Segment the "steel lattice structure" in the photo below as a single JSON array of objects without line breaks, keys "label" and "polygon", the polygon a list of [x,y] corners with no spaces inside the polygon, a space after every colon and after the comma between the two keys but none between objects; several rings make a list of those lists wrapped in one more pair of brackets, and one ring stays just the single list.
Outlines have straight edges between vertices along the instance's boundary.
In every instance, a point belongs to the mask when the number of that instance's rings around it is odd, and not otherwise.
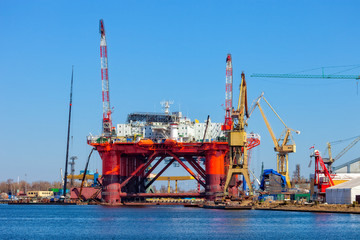
[{"label": "steel lattice structure", "polygon": [[232,61],[231,54],[228,54],[226,60],[226,83],[225,102],[225,122],[223,126],[222,125],[222,130],[231,130],[232,128],[232,119],[231,115],[232,109],[232,99],[233,95],[232,91],[233,83],[233,76]]},{"label": "steel lattice structure", "polygon": [[106,136],[110,136],[111,134],[112,125],[111,116],[110,100],[109,93],[109,87],[108,68],[107,47],[105,33],[104,23],[102,19],[100,21],[100,31],[101,37],[100,46],[101,68],[102,91],[103,111],[103,134]]}]

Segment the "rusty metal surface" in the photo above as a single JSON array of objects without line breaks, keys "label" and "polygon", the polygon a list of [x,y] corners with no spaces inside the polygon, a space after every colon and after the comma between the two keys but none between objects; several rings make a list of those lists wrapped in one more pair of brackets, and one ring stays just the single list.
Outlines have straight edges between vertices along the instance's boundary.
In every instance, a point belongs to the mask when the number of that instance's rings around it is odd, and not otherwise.
[{"label": "rusty metal surface", "polygon": [[[101,192],[97,191],[99,190],[99,188],[89,187],[83,187],[81,192],[82,198],[83,200],[87,200],[93,197],[93,195],[97,193],[98,194],[94,197],[100,199],[101,199]],[[80,192],[80,188],[72,188],[71,191],[71,199],[78,199],[79,197]]]},{"label": "rusty metal surface", "polygon": [[194,193],[189,192],[185,193],[138,193],[134,194],[126,193],[120,193],[120,196],[123,198],[128,198],[126,197],[132,198],[137,197],[141,197],[156,198],[154,197],[163,198],[200,198],[205,197],[205,194],[199,193]]}]

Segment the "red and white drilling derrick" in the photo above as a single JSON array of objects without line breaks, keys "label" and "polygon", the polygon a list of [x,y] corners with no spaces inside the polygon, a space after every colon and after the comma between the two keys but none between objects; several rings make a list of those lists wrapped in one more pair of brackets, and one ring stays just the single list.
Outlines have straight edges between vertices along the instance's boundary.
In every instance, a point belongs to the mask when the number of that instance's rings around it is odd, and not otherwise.
[{"label": "red and white drilling derrick", "polygon": [[104,136],[109,137],[111,136],[112,127],[111,112],[110,104],[109,91],[108,67],[107,51],[107,47],[105,33],[104,23],[102,19],[100,21],[99,29],[101,36],[100,46],[101,68],[102,90],[103,112],[103,125],[102,129],[103,133]]},{"label": "red and white drilling derrick", "polygon": [[225,121],[221,128],[224,131],[228,131],[232,129],[232,115],[231,117],[232,111],[232,100],[233,94],[232,90],[233,82],[233,74],[232,63],[231,54],[228,54],[226,60],[226,84],[225,103]]}]

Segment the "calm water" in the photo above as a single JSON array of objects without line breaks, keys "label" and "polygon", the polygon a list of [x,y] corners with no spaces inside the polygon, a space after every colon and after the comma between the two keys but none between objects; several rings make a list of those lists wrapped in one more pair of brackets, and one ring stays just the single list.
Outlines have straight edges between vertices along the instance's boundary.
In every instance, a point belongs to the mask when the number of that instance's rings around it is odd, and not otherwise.
[{"label": "calm water", "polygon": [[167,206],[150,207],[112,208],[97,206],[42,206],[20,205],[0,205],[0,239],[173,239],[286,239],[350,239],[360,239],[360,215],[347,214],[309,213],[260,211],[227,211]]}]

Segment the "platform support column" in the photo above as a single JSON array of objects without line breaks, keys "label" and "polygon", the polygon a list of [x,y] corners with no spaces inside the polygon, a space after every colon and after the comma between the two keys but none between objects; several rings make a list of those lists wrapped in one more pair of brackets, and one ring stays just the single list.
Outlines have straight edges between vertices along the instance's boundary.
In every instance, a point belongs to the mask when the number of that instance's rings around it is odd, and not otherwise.
[{"label": "platform support column", "polygon": [[103,151],[99,152],[100,155],[103,161],[103,175],[103,184],[102,199],[107,203],[114,204],[119,203],[121,202],[120,193],[120,155],[117,155],[115,151],[109,150],[111,151]]},{"label": "platform support column", "polygon": [[213,151],[208,151],[206,154],[205,168],[206,174],[206,185],[205,189],[206,199],[209,201],[213,201],[215,200],[223,197],[223,182],[225,178],[225,153],[224,151],[216,150],[211,150]]}]

